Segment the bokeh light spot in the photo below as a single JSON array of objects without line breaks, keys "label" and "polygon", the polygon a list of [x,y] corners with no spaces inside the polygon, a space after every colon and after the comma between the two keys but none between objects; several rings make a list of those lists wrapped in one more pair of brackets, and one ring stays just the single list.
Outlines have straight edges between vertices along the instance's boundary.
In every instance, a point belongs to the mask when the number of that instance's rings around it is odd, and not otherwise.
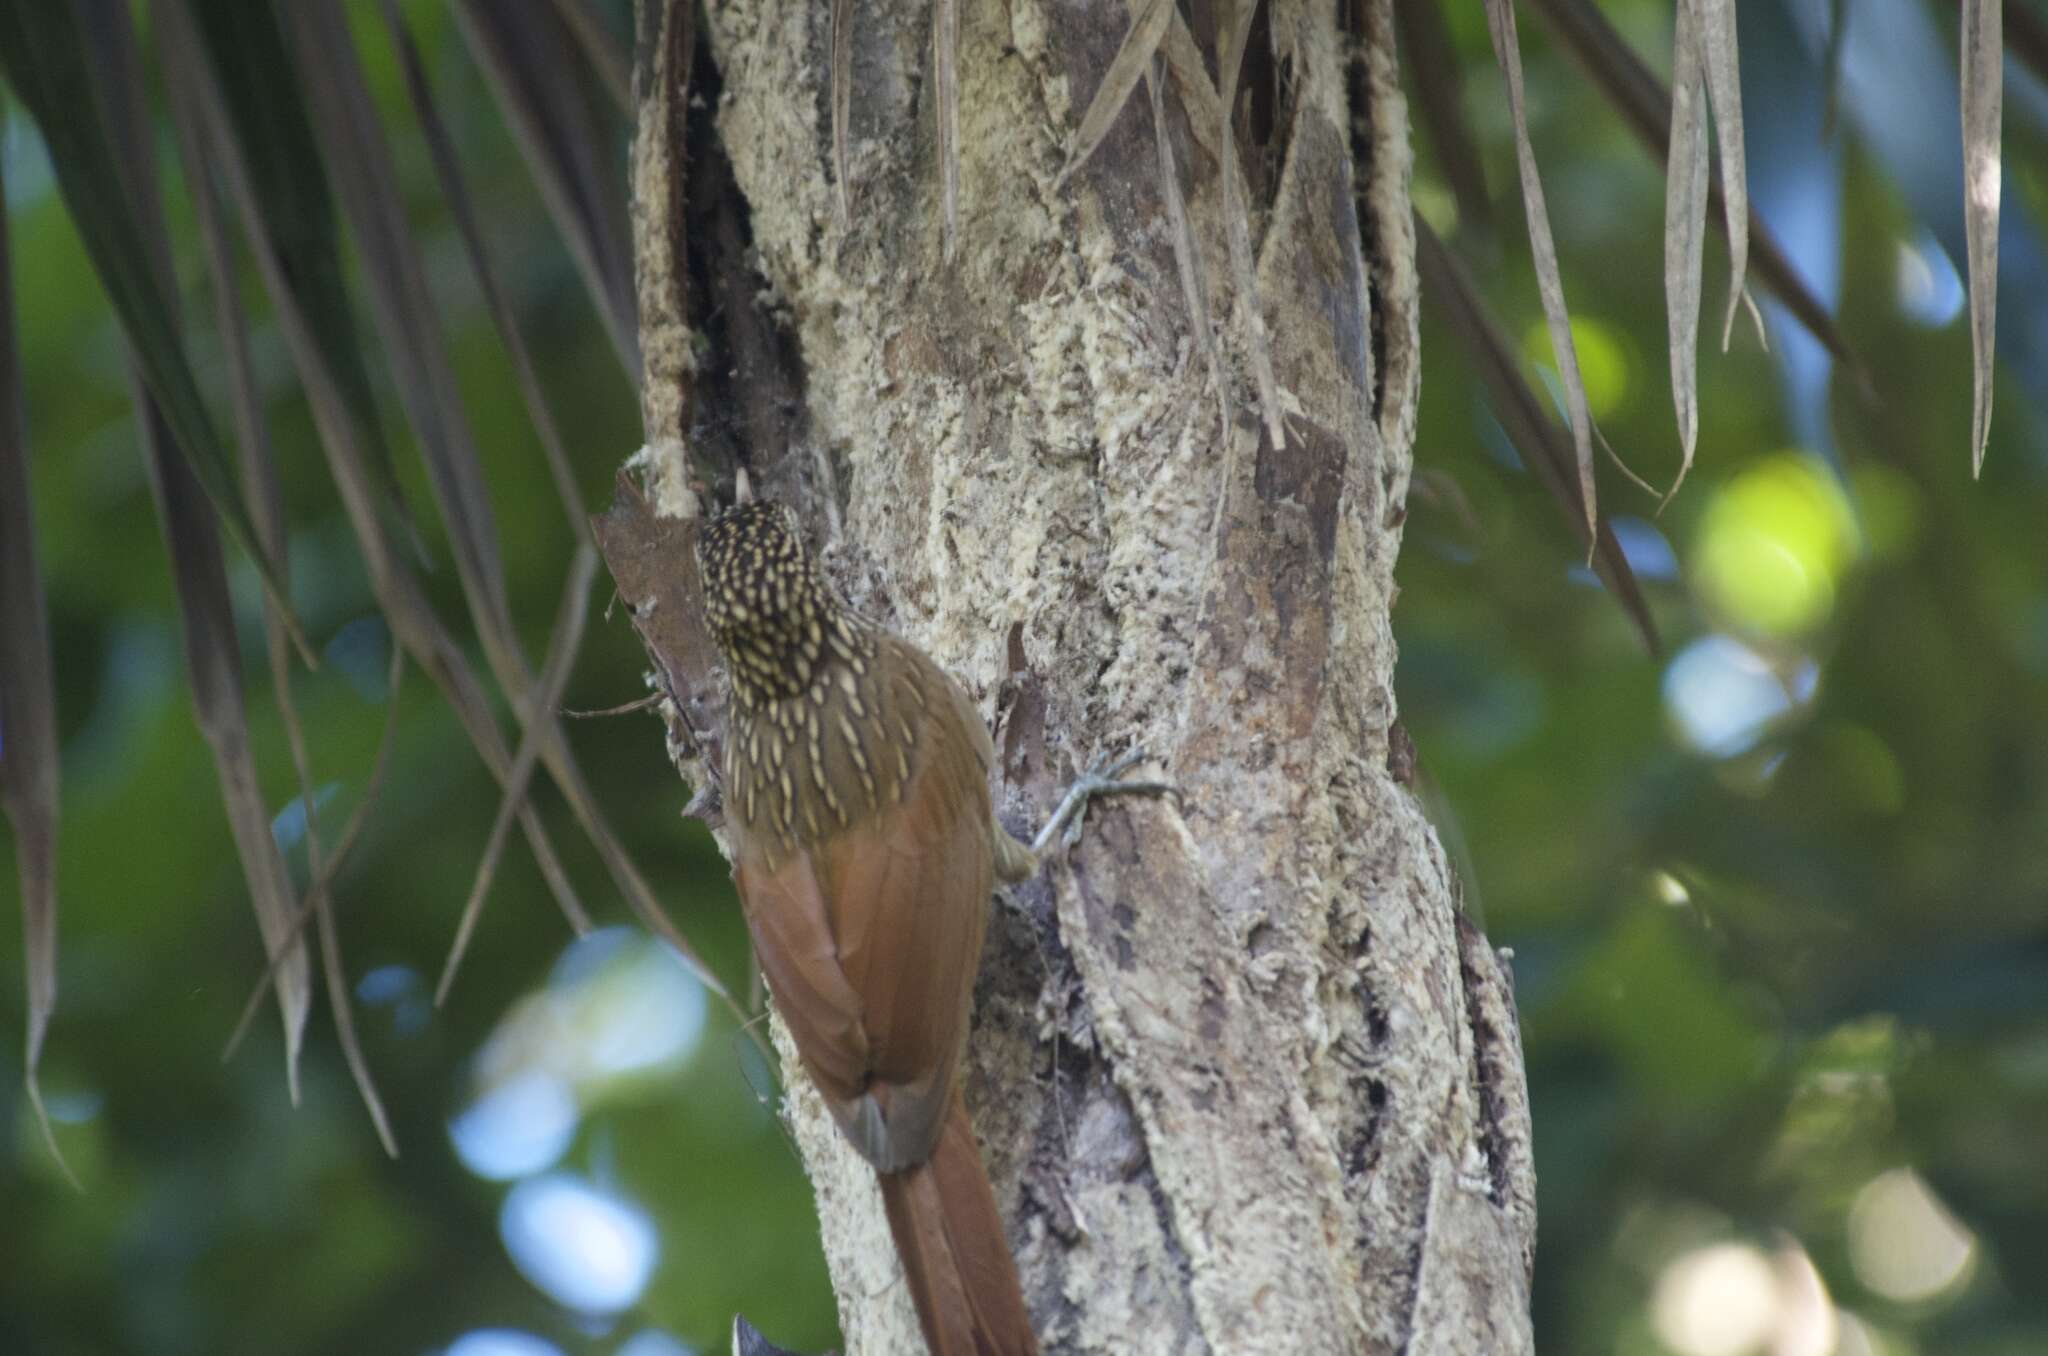
[{"label": "bokeh light spot", "polygon": [[424,1030],[432,1018],[433,1010],[420,975],[410,967],[395,964],[376,967],[361,977],[356,986],[357,996],[369,1007],[388,1007],[393,1031],[402,1036],[415,1035]]},{"label": "bokeh light spot", "polygon": [[617,1349],[615,1356],[696,1356],[696,1349],[665,1332],[655,1329],[645,1329],[631,1337]]},{"label": "bokeh light spot", "polygon": [[1973,1235],[1910,1169],[1893,1169],[1871,1180],[1856,1194],[1848,1219],[1848,1244],[1852,1265],[1859,1280],[1874,1293],[1902,1302],[1928,1301],[1956,1287],[1967,1275],[1977,1247]]},{"label": "bokeh light spot", "polygon": [[[592,1076],[619,1076],[664,1068],[679,1062],[694,1046],[703,1028],[707,1001],[703,987],[669,948],[649,943],[622,929],[607,929],[575,943],[557,972],[556,987],[580,989],[586,1043],[585,1056]],[[607,969],[594,974],[572,971],[566,960],[608,934],[616,934],[621,955]],[[576,975],[565,983],[564,972]]]},{"label": "bokeh light spot", "polygon": [[1895,1348],[1886,1342],[1859,1316],[1846,1312],[1838,1312],[1838,1337],[1832,1356],[1883,1356]]},{"label": "bokeh light spot", "polygon": [[1830,471],[1815,458],[1788,454],[1772,457],[1736,476],[1717,492],[1703,514],[1692,561],[1694,581],[1704,603],[1729,624],[1742,630],[1773,636],[1794,636],[1824,624],[1832,612],[1841,573],[1860,548],[1860,538],[1846,499]]},{"label": "bokeh light spot", "polygon": [[562,1356],[560,1348],[544,1339],[521,1331],[506,1329],[480,1329],[464,1334],[447,1348],[444,1356]]},{"label": "bokeh light spot", "polygon": [[1931,232],[1923,228],[1914,242],[1898,242],[1895,270],[1895,285],[1897,304],[1902,314],[1916,323],[1931,328],[1945,327],[1958,316],[1965,302],[1963,285],[1953,262]]},{"label": "bokeh light spot", "polygon": [[1778,1280],[1763,1252],[1748,1244],[1724,1243],[1701,1248],[1680,1256],[1662,1271],[1657,1281],[1651,1305],[1652,1322],[1660,1341],[1681,1356],[1742,1356],[1759,1348],[1775,1326],[1779,1307]]},{"label": "bokeh light spot", "polygon": [[1609,525],[1631,569],[1639,579],[1660,580],[1676,580],[1678,572],[1676,555],[1660,529],[1645,518],[1618,514],[1612,518]]},{"label": "bokeh light spot", "polygon": [[[304,797],[294,797],[277,812],[272,821],[271,832],[279,851],[288,854],[305,839],[309,818]],[[330,781],[315,789],[313,796],[314,812],[324,810],[341,789],[341,783]]]},{"label": "bokeh light spot", "polygon": [[1806,1252],[1797,1246],[1785,1246],[1776,1251],[1774,1263],[1778,1281],[1779,1312],[1769,1348],[1770,1356],[1829,1356],[1837,1351],[1840,1328],[1837,1312],[1819,1272]]},{"label": "bokeh light spot", "polygon": [[327,664],[344,677],[363,701],[381,705],[388,699],[388,658],[391,636],[381,616],[371,615],[358,618],[340,627],[322,651]]},{"label": "bokeh light spot", "polygon": [[573,1140],[582,1115],[633,1080],[677,1067],[695,1050],[707,1015],[704,990],[671,950],[628,928],[601,929],[565,948],[545,987],[522,997],[501,1020],[475,1058],[475,1098],[448,1125],[458,1156],[473,1173],[492,1180],[513,1180],[553,1166]]},{"label": "bokeh light spot", "polygon": [[1809,700],[1817,686],[1817,672],[1810,660],[1802,660],[1783,676],[1766,660],[1741,642],[1725,635],[1710,635],[1693,641],[1674,656],[1664,675],[1663,692],[1667,713],[1680,740],[1698,752],[1721,760],[1749,752],[1773,725]]},{"label": "bokeh light spot", "polygon": [[[1574,315],[1569,323],[1590,415],[1596,420],[1606,420],[1625,404],[1629,389],[1629,364],[1626,351],[1615,329],[1597,319],[1583,315]],[[1539,320],[1524,331],[1524,355],[1548,374],[1557,370],[1547,322]]]},{"label": "bokeh light spot", "polygon": [[1691,903],[1690,892],[1683,882],[1670,872],[1662,870],[1655,870],[1650,873],[1649,882],[1653,897],[1666,906],[1676,908],[1685,907]]},{"label": "bokeh light spot", "polygon": [[659,1250],[654,1226],[638,1207],[566,1173],[523,1180],[509,1192],[499,1217],[502,1239],[517,1268],[535,1285],[565,1307],[588,1313],[611,1313],[627,1308],[638,1299],[652,1273]]},{"label": "bokeh light spot", "polygon": [[558,1161],[574,1138],[579,1113],[575,1097],[561,1079],[541,1071],[527,1071],[502,1082],[482,1095],[450,1123],[449,1133],[459,1157],[472,1173],[491,1180],[510,1180],[545,1169]]}]

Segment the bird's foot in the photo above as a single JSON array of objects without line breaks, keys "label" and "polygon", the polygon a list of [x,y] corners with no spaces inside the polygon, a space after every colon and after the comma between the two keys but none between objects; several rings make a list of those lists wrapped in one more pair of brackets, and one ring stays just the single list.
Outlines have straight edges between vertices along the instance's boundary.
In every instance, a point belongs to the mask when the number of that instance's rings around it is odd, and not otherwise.
[{"label": "bird's foot", "polygon": [[1170,782],[1147,780],[1120,780],[1122,774],[1146,758],[1146,752],[1141,747],[1114,759],[1102,759],[1072,783],[1052,816],[1029,848],[1034,858],[1042,859],[1057,836],[1067,849],[1078,844],[1082,832],[1085,807],[1095,797],[1124,794],[1179,795],[1178,788]]}]

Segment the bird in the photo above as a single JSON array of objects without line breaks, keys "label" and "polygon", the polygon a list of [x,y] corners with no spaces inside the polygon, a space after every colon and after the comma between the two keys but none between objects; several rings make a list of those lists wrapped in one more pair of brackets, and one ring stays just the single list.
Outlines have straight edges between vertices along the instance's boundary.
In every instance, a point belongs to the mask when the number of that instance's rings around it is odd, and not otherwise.
[{"label": "bird", "polygon": [[752,496],[742,473],[735,504],[705,518],[696,542],[706,621],[726,666],[728,719],[722,758],[724,816],[734,876],[758,963],[802,1065],[846,1139],[876,1171],[893,1239],[931,1356],[1035,1356],[1038,1345],[965,1103],[959,1074],[974,983],[996,880],[1018,883],[1035,873],[1063,823],[1074,842],[1088,798],[1114,792],[1171,792],[1168,783],[1117,780],[1141,755],[1099,764],[1078,780],[1032,845],[1013,837],[995,817],[987,780],[996,763],[992,740],[965,688],[919,647],[847,610],[824,581],[787,506]]}]

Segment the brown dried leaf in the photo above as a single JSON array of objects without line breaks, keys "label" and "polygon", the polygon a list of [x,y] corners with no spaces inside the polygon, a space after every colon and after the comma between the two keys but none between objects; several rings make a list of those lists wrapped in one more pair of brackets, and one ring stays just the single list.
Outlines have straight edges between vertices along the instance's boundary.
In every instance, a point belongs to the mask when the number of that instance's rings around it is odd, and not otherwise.
[{"label": "brown dried leaf", "polygon": [[138,384],[137,405],[179,604],[187,669],[199,725],[213,753],[223,803],[267,951],[291,947],[274,978],[285,1028],[289,1086],[294,1104],[298,1101],[297,1063],[311,1000],[310,960],[289,936],[294,900],[290,878],[272,833],[269,813],[260,790],[248,736],[241,665],[219,541],[207,506],[183,461],[172,451],[169,425]]},{"label": "brown dried leaf", "polygon": [[[283,501],[250,354],[246,316],[236,282],[236,266],[210,174],[203,173],[187,185],[207,259],[217,324],[227,362],[242,480],[267,555],[283,576],[288,558]],[[310,893],[304,902],[319,918],[323,971],[342,1055],[386,1153],[397,1157],[396,1139],[356,1032],[338,936],[325,888]],[[310,756],[292,689],[290,655],[283,628],[274,608],[265,607],[265,628],[271,680],[298,780],[310,876],[318,882],[325,874]],[[296,937],[303,908],[294,917],[291,935]],[[290,947],[279,947],[279,957],[291,954]]]},{"label": "brown dried leaf", "polygon": [[1259,0],[1237,0],[1237,8],[1231,12],[1219,73],[1221,84],[1218,106],[1226,237],[1237,304],[1244,317],[1248,349],[1269,443],[1275,450],[1286,447],[1286,433],[1263,312],[1258,299],[1255,262],[1251,245],[1247,186],[1234,147],[1233,110],[1250,29]]},{"label": "brown dried leaf", "polygon": [[1226,374],[1223,369],[1212,324],[1198,247],[1185,207],[1164,104],[1164,62],[1156,62],[1146,72],[1151,114],[1155,129],[1161,180],[1161,190],[1166,206],[1184,304],[1218,396],[1220,415],[1219,437],[1229,438],[1232,424]]},{"label": "brown dried leaf", "polygon": [[573,55],[578,40],[567,32],[557,7],[486,0],[459,0],[452,6],[468,47],[478,62],[598,309],[629,381],[638,384],[641,370],[632,261],[615,137],[595,118]]},{"label": "brown dried leaf", "polygon": [[959,95],[957,71],[959,40],[959,0],[934,0],[932,33],[934,68],[936,142],[941,174],[944,254],[949,261],[953,256],[957,233],[959,188]]},{"label": "brown dried leaf", "polygon": [[1057,176],[1055,187],[1063,185],[1090,157],[1128,101],[1160,45],[1175,11],[1173,0],[1139,0],[1130,26],[1081,120],[1068,160]]},{"label": "brown dried leaf", "polygon": [[[362,798],[350,816],[333,851],[319,869],[291,921],[287,945],[271,948],[263,973],[258,976],[223,1050],[222,1062],[231,1058],[242,1040],[277,969],[308,922],[332,896],[332,888],[378,796],[395,739],[398,713],[398,693],[403,678],[405,649],[394,643],[391,648],[386,687],[386,719]],[[378,1104],[371,1114],[376,1118],[382,1110]]]},{"label": "brown dried leaf", "polygon": [[[427,292],[423,262],[406,226],[389,158],[336,0],[303,0],[288,11],[300,48],[299,75],[321,119],[342,202],[356,227],[372,296],[391,355],[393,372],[424,452],[437,500],[456,550],[457,572],[486,656],[502,689],[518,695],[513,708],[521,725],[540,724],[541,757],[636,915],[671,942],[709,986],[717,982],[661,912],[650,887],[617,840],[573,757],[554,711],[531,704],[534,678],[512,626],[481,467]],[[588,917],[579,908],[564,910],[573,929],[588,930]],[[508,759],[495,769],[504,785],[511,769]]]},{"label": "brown dried leaf", "polygon": [[[1742,113],[1734,0],[1680,0],[1681,8],[1696,7],[1696,29],[1715,126],[1726,233],[1730,254],[1730,291],[1724,319],[1721,349],[1728,350],[1734,319],[1744,297],[1747,273],[1749,208],[1747,190],[1744,122]],[[1760,317],[1751,307],[1760,339],[1763,333]]]},{"label": "brown dried leaf", "polygon": [[1664,268],[1670,372],[1682,451],[1681,467],[1665,502],[1677,492],[1694,460],[1698,429],[1696,372],[1709,163],[1704,82],[1700,46],[1699,17],[1694,0],[1678,0],[1675,19],[1669,161],[1667,165],[1664,240]]},{"label": "brown dried leaf", "polygon": [[[558,499],[566,514],[572,535],[582,535],[587,516],[571,463],[510,301],[493,266],[479,220],[461,172],[459,155],[440,115],[419,54],[394,0],[384,0],[384,14],[423,136],[493,324],[505,346],[519,389],[546,457]],[[574,7],[574,0],[563,0],[563,4]]]},{"label": "brown dried leaf", "polygon": [[[540,752],[545,723],[536,719],[528,724],[506,780],[500,804],[434,996],[436,1007],[443,1003],[472,936],[517,808],[524,802],[527,784]],[[596,548],[587,541],[578,544],[553,632],[553,641],[533,698],[536,711],[557,710],[579,648],[587,618],[589,592],[598,561]]]},{"label": "brown dried leaf", "polygon": [[[246,238],[277,314],[280,331],[300,373],[330,467],[384,615],[402,645],[416,657],[454,711],[485,764],[501,779],[509,768],[509,756],[484,691],[466,655],[434,613],[390,531],[380,481],[373,470],[374,439],[347,397],[344,381],[302,300],[287,243],[273,234],[242,143],[238,140],[214,73],[199,42],[185,0],[164,0],[155,10],[166,82],[188,176],[196,165],[213,164],[241,216]],[[567,916],[584,915],[540,818],[528,809],[520,820],[546,882]]]},{"label": "brown dried leaf", "polygon": [[1185,19],[1176,8],[1161,48],[1187,117],[1190,132],[1198,146],[1212,158],[1221,159],[1217,133],[1221,117],[1216,87],[1210,79],[1203,56]]},{"label": "brown dried leaf", "polygon": [[[1653,155],[1666,158],[1670,137],[1669,114],[1672,95],[1591,0],[1530,0],[1549,21],[1554,32],[1575,55],[1643,145]],[[1852,376],[1867,393],[1871,389],[1866,370],[1824,306],[1799,277],[1773,235],[1752,209],[1747,216],[1751,266],[1790,312]],[[1713,210],[1723,200],[1718,171],[1709,169],[1709,218],[1725,231],[1725,223]]]},{"label": "brown dried leaf", "polygon": [[1597,516],[1590,415],[1562,287],[1561,275],[1527,122],[1513,0],[1485,0],[1488,27],[1496,57],[1505,78],[1531,250],[1576,454],[1580,499],[1590,540]]},{"label": "brown dried leaf", "polygon": [[[198,724],[212,752],[231,833],[266,948],[285,946],[295,901],[289,874],[275,840],[250,745],[241,660],[218,525],[191,462],[177,452],[177,434],[145,379],[141,361],[131,353],[132,386],[146,460],[172,569],[187,671]],[[91,0],[82,10],[103,78],[96,86],[120,177],[147,244],[147,264],[166,295],[177,294],[167,233],[164,227],[147,114],[139,99],[143,85],[126,6],[117,0]],[[285,1033],[288,1085],[294,1105],[299,1100],[298,1063],[312,998],[309,957],[301,947],[288,955],[274,977]],[[258,533],[250,545],[266,569],[278,566]]]},{"label": "brown dried leaf", "polygon": [[325,895],[315,901],[324,976],[344,1058],[382,1146],[390,1158],[398,1158],[399,1150],[389,1118],[378,1093],[354,1024],[351,993],[347,980],[332,906]]},{"label": "brown dried leaf", "polygon": [[383,343],[387,366],[416,439],[476,628],[495,671],[504,667],[503,640],[510,628],[510,611],[491,504],[457,388],[424,265],[404,209],[392,161],[338,0],[303,0],[280,9],[306,104],[343,213],[357,244],[374,321]]},{"label": "brown dried leaf", "polygon": [[845,226],[850,218],[849,137],[851,90],[852,38],[854,0],[832,0],[830,85],[836,208],[841,226]]},{"label": "brown dried leaf", "polygon": [[1964,0],[1961,19],[1961,90],[1964,186],[1972,350],[1972,475],[1979,474],[1988,444],[1992,407],[2001,180],[2002,60],[2001,0]]}]

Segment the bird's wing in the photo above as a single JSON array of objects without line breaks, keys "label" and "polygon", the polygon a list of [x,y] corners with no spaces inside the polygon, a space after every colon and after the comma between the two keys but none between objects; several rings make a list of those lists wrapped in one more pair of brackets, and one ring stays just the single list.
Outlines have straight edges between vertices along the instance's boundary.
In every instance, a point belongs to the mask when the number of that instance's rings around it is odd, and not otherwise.
[{"label": "bird's wing", "polygon": [[765,978],[808,1070],[828,1101],[844,1103],[859,1098],[867,1084],[872,1055],[863,1022],[863,1004],[841,967],[829,914],[809,854],[798,851],[771,868],[742,856],[734,872],[755,950]]},{"label": "bird's wing", "polygon": [[937,686],[946,679],[934,666],[918,675],[932,698],[913,721],[917,754],[901,797],[887,800],[868,825],[821,843],[814,853],[843,973],[861,1003],[873,1078],[888,1086],[882,1100],[894,1153],[921,1162],[942,1120],[967,1030],[968,1010],[991,901],[993,873],[986,780],[975,742]]}]

